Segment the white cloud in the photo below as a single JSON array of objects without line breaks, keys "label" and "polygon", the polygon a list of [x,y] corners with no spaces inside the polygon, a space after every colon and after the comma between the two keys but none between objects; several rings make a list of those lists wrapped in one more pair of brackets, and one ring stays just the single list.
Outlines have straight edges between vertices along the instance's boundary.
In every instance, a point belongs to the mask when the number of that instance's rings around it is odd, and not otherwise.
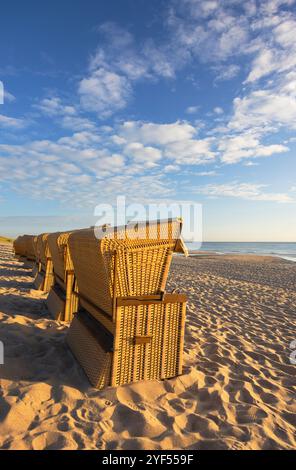
[{"label": "white cloud", "polygon": [[248,167],[258,166],[259,164],[258,162],[248,161],[242,164],[245,166]]},{"label": "white cloud", "polygon": [[211,151],[211,141],[206,139],[198,140],[189,139],[187,140],[179,141],[167,144],[165,151],[165,155],[169,158],[174,160],[177,164],[185,164],[196,165],[208,162],[212,162],[215,158],[215,155],[213,151]]},{"label": "white cloud", "polygon": [[254,59],[248,76],[245,83],[253,83],[260,79],[269,75],[274,72],[278,74],[284,72],[294,69],[296,64],[296,48],[295,39],[296,19],[286,12],[281,14],[274,14],[268,17],[268,22],[261,21],[255,24],[255,28],[263,31],[267,29],[266,37],[262,34],[261,43],[258,42],[257,54]]},{"label": "white cloud", "polygon": [[45,98],[40,101],[40,103],[35,105],[35,108],[42,112],[46,116],[51,118],[55,118],[60,124],[63,128],[69,129],[73,131],[77,130],[91,130],[95,128],[95,126],[93,122],[87,118],[80,115],[80,111],[77,107],[63,103],[59,97],[53,96],[55,97]]},{"label": "white cloud", "polygon": [[[200,139],[196,139],[197,129],[187,122],[178,121],[168,124],[147,123],[139,121],[127,121],[120,126],[118,133],[120,137],[119,142],[121,143],[120,139],[133,145],[136,145],[138,154],[143,153],[143,158],[145,158],[145,146],[149,145],[154,147],[154,153],[157,147],[162,153],[164,158],[174,161],[174,163],[186,165],[198,165],[204,163],[214,161],[215,155],[211,147],[212,142],[210,138]],[[154,154],[159,161],[160,153],[159,151]],[[138,147],[140,142],[143,146],[140,150]],[[151,146],[149,152],[152,153]],[[117,134],[115,139],[118,140]]]},{"label": "white cloud", "polygon": [[188,114],[196,114],[199,109],[199,106],[190,106],[188,107],[187,107],[185,112]]},{"label": "white cloud", "polygon": [[245,129],[251,127],[280,126],[284,125],[287,128],[296,129],[296,96],[274,90],[259,90],[250,93],[250,94],[243,98],[236,98],[234,101],[234,114],[229,124],[229,128],[234,129]]},{"label": "white cloud", "polygon": [[291,196],[285,193],[277,193],[265,192],[264,189],[266,185],[250,183],[244,183],[232,182],[234,183],[222,184],[215,185],[213,184],[207,185],[203,187],[196,188],[195,191],[200,194],[203,194],[209,197],[224,197],[237,198],[246,200],[257,201],[275,202],[282,203],[289,203],[296,202]]},{"label": "white cloud", "polygon": [[213,170],[211,171],[205,171],[194,173],[198,176],[216,176],[217,174],[217,172]]},{"label": "white cloud", "polygon": [[215,76],[215,81],[224,81],[229,80],[235,77],[239,74],[240,70],[240,66],[236,64],[229,64],[225,65],[221,65],[215,66],[212,68],[216,75]]},{"label": "white cloud", "polygon": [[145,147],[142,143],[136,142],[132,142],[125,147],[124,151],[125,155],[130,156],[138,163],[144,164],[146,167],[150,168],[154,167],[159,160],[160,160],[162,155],[160,150],[156,148],[149,146]]},{"label": "white cloud", "polygon": [[107,117],[115,111],[119,110],[125,107],[131,94],[131,88],[128,80],[123,76],[103,68],[100,68],[92,72],[90,76],[81,80],[79,84],[78,92],[80,96],[80,101],[83,108],[87,111],[91,111],[96,113],[102,117]]},{"label": "white cloud", "polygon": [[123,138],[136,141],[138,140],[145,144],[164,145],[180,141],[191,139],[197,132],[195,128],[190,124],[186,122],[178,121],[168,124],[147,123],[139,121],[125,121],[120,128],[120,133]]},{"label": "white cloud", "polygon": [[4,101],[11,102],[12,102],[16,101],[16,97],[11,93],[8,90],[4,89]]},{"label": "white cloud", "polygon": [[11,129],[20,129],[24,127],[25,127],[26,124],[24,120],[23,119],[15,118],[10,117],[2,114],[0,114],[0,127]]},{"label": "white cloud", "polygon": [[220,115],[224,113],[223,109],[220,107],[215,107],[213,111],[215,112],[213,113]]},{"label": "white cloud", "polygon": [[233,136],[227,136],[221,139],[218,145],[218,149],[221,153],[221,160],[226,163],[236,163],[245,158],[267,157],[276,153],[280,153],[288,151],[288,147],[279,144],[267,145],[261,144],[257,134],[250,132],[248,133],[243,133]]},{"label": "white cloud", "polygon": [[190,53],[192,57],[197,57],[203,62],[219,62],[239,54],[242,52],[249,39],[249,26],[248,19],[243,11],[239,11],[231,7],[240,6],[229,3],[219,2],[204,2],[204,0],[176,0],[168,18],[168,23],[174,43],[180,47],[182,47],[185,52]]},{"label": "white cloud", "polygon": [[166,165],[164,168],[164,172],[167,173],[172,173],[176,172],[180,170],[180,166],[176,165]]}]

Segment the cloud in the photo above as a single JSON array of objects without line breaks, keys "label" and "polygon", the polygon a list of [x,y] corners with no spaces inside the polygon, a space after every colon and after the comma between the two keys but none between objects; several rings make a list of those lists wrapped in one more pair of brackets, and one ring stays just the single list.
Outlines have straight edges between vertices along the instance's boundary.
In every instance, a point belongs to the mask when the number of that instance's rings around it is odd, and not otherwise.
[{"label": "cloud", "polygon": [[100,45],[90,60],[89,67],[89,74],[80,81],[78,88],[81,105],[86,111],[93,112],[104,118],[125,107],[133,95],[133,87],[136,82],[144,79],[154,81],[159,78],[174,78],[177,64],[186,63],[186,53],[179,54],[169,41],[155,43],[153,39],[149,38],[138,44],[130,32],[111,21],[98,26],[97,31],[101,37]]},{"label": "cloud", "polygon": [[192,125],[185,121],[177,121],[173,123],[168,123],[160,124],[149,122],[146,123],[141,121],[125,121],[120,127],[120,132],[121,136],[129,140],[136,140],[138,139],[145,144],[164,145],[180,141],[191,139],[198,131]]},{"label": "cloud", "polygon": [[[144,146],[150,145],[154,148],[155,153],[155,146],[162,152],[163,158],[174,161],[174,163],[182,165],[198,165],[204,163],[214,161],[215,155],[211,148],[211,139],[207,138],[201,139],[196,138],[197,133],[197,129],[186,121],[177,121],[173,123],[158,124],[149,122],[147,123],[139,121],[126,121],[121,125],[115,138],[119,142],[120,146],[124,142],[130,142],[129,146],[134,145],[138,148],[139,142]],[[156,153],[158,161],[160,158],[160,153]],[[144,147],[138,153],[145,152]]]},{"label": "cloud", "polygon": [[199,106],[190,106],[188,107],[187,107],[185,112],[188,114],[196,114],[199,109]]},{"label": "cloud", "polygon": [[[37,140],[20,145],[0,145],[1,178],[16,190],[34,196],[71,201],[71,194],[79,194],[79,203],[92,203],[102,196],[102,184],[104,196],[110,197],[122,191],[143,197],[171,196],[175,189],[168,179],[168,173],[190,174],[200,176],[217,175],[207,168],[195,174],[191,166],[214,163],[219,157],[223,164],[241,163],[247,166],[255,165],[251,159],[280,154],[290,150],[282,142],[278,134],[282,129],[295,131],[296,113],[296,90],[295,47],[293,39],[294,15],[288,8],[292,2],[272,0],[266,2],[198,0],[175,0],[168,7],[164,35],[137,41],[130,32],[112,23],[105,23],[98,28],[99,46],[89,60],[89,66],[76,85],[77,93],[72,102],[53,95],[42,99],[35,107],[45,118],[58,125],[57,136],[61,135],[60,127],[72,132],[51,140]],[[131,118],[115,119],[113,124],[107,127],[96,124],[97,117],[104,119],[123,110],[134,96],[135,85],[144,81],[153,83],[161,79],[172,81],[183,67],[182,79],[186,77],[188,64],[193,65],[196,76],[205,65],[213,73],[214,85],[221,86],[219,81],[231,79],[244,73],[245,77],[244,88],[238,93],[237,79],[231,89],[234,97],[232,110],[226,112],[211,99],[205,121],[145,122]],[[290,195],[265,191],[264,186],[236,182],[223,185],[211,185],[200,189],[208,196],[222,195],[253,200],[288,202]],[[11,130],[23,127],[26,121],[0,115],[0,126]],[[188,115],[196,114],[199,108],[194,103],[185,110]],[[95,118],[90,119],[90,113],[95,113]]]},{"label": "cloud", "polygon": [[244,46],[248,43],[250,32],[249,22],[244,9],[238,4],[232,6],[230,2],[206,2],[203,0],[178,0],[174,1],[167,21],[172,37],[177,45],[191,55],[192,59],[197,57],[202,62],[219,62],[224,61],[243,52]]},{"label": "cloud", "polygon": [[151,168],[155,166],[157,162],[161,159],[162,155],[160,150],[154,147],[148,146],[145,147],[142,143],[136,142],[132,142],[125,147],[124,151],[125,155],[131,156],[137,163],[144,164],[146,167]]},{"label": "cloud", "polygon": [[9,90],[4,89],[4,101],[11,102],[12,102],[16,101],[16,97],[11,93],[7,91]]},{"label": "cloud", "polygon": [[237,198],[246,200],[257,201],[275,202],[282,203],[289,203],[296,202],[291,196],[285,193],[270,193],[263,190],[266,186],[266,185],[250,183],[242,183],[235,182],[231,183],[225,184],[220,184],[216,185],[212,184],[197,188],[195,190],[196,193],[205,195],[209,197],[224,197]]},{"label": "cloud", "polygon": [[225,65],[213,66],[212,70],[215,72],[215,82],[221,81],[225,81],[230,80],[238,75],[240,71],[240,66],[236,64],[229,64]]},{"label": "cloud", "polygon": [[173,159],[176,163],[186,165],[197,165],[207,163],[211,163],[215,158],[215,153],[211,149],[211,141],[207,139],[199,139],[201,140],[193,139],[190,139],[171,143],[166,146],[165,153],[166,157]]},{"label": "cloud", "polygon": [[248,167],[258,166],[259,164],[258,162],[248,161],[242,164],[245,166]]},{"label": "cloud", "polygon": [[265,145],[261,144],[257,134],[252,132],[246,132],[238,135],[222,137],[218,145],[218,149],[221,153],[221,160],[225,163],[230,164],[236,163],[243,159],[261,157],[267,157],[277,153],[282,153],[288,151],[289,148],[281,144]]},{"label": "cloud", "polygon": [[131,88],[129,82],[125,77],[103,68],[100,68],[92,72],[90,76],[81,80],[79,86],[78,92],[80,96],[81,105],[85,110],[94,112],[103,117],[109,116],[112,112],[117,111],[125,107],[131,94]]},{"label": "cloud", "polygon": [[42,112],[47,117],[56,119],[63,128],[69,129],[73,131],[84,130],[91,130],[95,128],[95,124],[89,119],[85,117],[81,116],[81,112],[80,109],[73,105],[66,104],[58,97],[54,96],[54,97],[45,98],[40,101],[40,103],[34,105],[35,108]]},{"label": "cloud", "polygon": [[164,168],[164,172],[167,173],[174,173],[180,170],[180,167],[177,165],[166,165]]},{"label": "cloud", "polygon": [[[28,195],[32,198],[57,200],[75,206],[94,205],[103,200],[113,200],[119,194],[125,194],[135,201],[140,199],[166,197],[174,193],[163,176],[162,172],[154,172],[163,154],[160,149],[138,142],[120,141],[120,148],[116,150],[112,137],[112,129],[104,127],[95,131],[82,131],[54,140],[38,140],[19,145],[0,144],[0,181],[9,185],[12,190],[22,194]],[[102,193],[102,184],[105,190]]]},{"label": "cloud", "polygon": [[[244,129],[256,126],[258,127],[279,126],[284,126],[287,128],[296,129],[296,95],[288,93],[285,93],[282,89],[278,92],[275,90],[257,90],[242,98],[236,98],[234,101],[234,114],[228,126],[232,129]],[[296,80],[294,82],[296,85]]]},{"label": "cloud", "polygon": [[215,112],[213,113],[220,115],[224,113],[223,109],[220,107],[215,107],[213,111]]},{"label": "cloud", "polygon": [[0,128],[3,127],[3,128],[12,129],[20,129],[26,126],[26,122],[22,119],[17,118],[13,118],[2,114],[0,114]]},{"label": "cloud", "polygon": [[205,171],[194,173],[198,176],[216,176],[217,174],[217,172],[213,170],[209,171]]}]

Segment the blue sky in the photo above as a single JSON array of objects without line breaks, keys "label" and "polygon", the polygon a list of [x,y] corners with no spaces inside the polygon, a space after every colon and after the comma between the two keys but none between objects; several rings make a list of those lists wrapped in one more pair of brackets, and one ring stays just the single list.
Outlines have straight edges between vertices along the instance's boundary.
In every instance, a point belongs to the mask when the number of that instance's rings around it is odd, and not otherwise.
[{"label": "blue sky", "polygon": [[1,6],[0,57],[0,79],[4,86],[4,103],[0,105],[0,232],[11,236],[27,230],[31,222],[36,232],[67,228],[72,222],[79,226],[89,222],[96,205],[103,202],[114,203],[117,195],[126,195],[128,202],[160,202],[189,201],[203,203],[204,238],[209,241],[296,241],[296,41],[296,9],[294,0],[239,1],[157,0],[94,1],[86,0],[40,2],[31,0],[24,2],[11,0]]}]

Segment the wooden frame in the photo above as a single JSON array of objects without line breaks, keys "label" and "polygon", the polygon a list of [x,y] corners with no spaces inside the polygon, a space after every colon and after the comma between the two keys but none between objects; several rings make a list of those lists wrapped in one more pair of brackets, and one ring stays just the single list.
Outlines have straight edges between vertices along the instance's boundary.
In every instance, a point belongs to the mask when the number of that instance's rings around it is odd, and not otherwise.
[{"label": "wooden frame", "polygon": [[71,232],[60,232],[51,234],[48,237],[48,244],[53,264],[53,271],[54,281],[47,299],[47,306],[50,312],[56,320],[71,322],[78,308],[78,301],[77,284],[75,279],[75,275],[68,247],[68,239]]}]

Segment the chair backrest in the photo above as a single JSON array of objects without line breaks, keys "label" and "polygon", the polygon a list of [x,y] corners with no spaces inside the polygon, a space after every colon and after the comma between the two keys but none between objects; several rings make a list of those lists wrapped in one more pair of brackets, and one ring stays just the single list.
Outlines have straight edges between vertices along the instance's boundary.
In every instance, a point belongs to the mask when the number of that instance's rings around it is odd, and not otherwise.
[{"label": "chair backrest", "polygon": [[34,235],[24,235],[23,238],[23,242],[25,246],[25,254],[27,257],[34,258],[35,256],[34,247],[33,242],[34,244]]},{"label": "chair backrest", "polygon": [[48,233],[44,233],[37,236],[37,246],[36,250],[38,258],[38,261],[42,263],[45,267],[47,259],[50,255],[47,239],[49,234]]},{"label": "chair backrest", "polygon": [[74,270],[73,264],[71,258],[68,243],[69,235],[73,232],[71,231],[67,232],[59,232],[53,233],[48,235],[48,245],[51,256],[52,257],[54,273],[63,281],[65,281],[66,272]]},{"label": "chair backrest", "polygon": [[18,236],[13,242],[13,247],[16,255],[22,254],[21,253],[21,242],[22,236]]},{"label": "chair backrest", "polygon": [[24,235],[17,237],[13,244],[16,255],[17,254],[28,257],[34,257],[34,250],[33,243],[34,235]]},{"label": "chair backrest", "polygon": [[160,294],[164,292],[173,251],[184,252],[185,247],[180,242],[182,223],[181,219],[173,219],[175,220],[138,223],[135,230],[135,225],[129,225],[115,228],[107,227],[101,239],[96,238],[95,229],[87,229],[71,233],[68,242],[73,263],[80,296],[86,299],[112,316],[114,309],[114,300],[118,297],[131,297]]}]

